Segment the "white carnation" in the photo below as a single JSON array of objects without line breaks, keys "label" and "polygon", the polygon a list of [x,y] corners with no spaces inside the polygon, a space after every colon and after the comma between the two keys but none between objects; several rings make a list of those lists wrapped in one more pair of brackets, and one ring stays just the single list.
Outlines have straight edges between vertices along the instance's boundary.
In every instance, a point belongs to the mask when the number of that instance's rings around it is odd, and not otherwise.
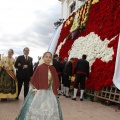
[{"label": "white carnation", "polygon": [[98,35],[93,32],[91,32],[91,33],[84,37],[80,37],[74,41],[73,45],[72,46],[70,51],[69,52],[69,59],[73,57],[74,58],[79,58],[77,59],[81,58],[82,55],[85,54],[88,56],[87,59],[90,63],[90,65],[92,65],[96,58],[100,58],[102,61],[107,62],[112,59],[112,55],[114,54],[113,48],[112,47],[110,48],[107,47],[110,41],[110,40],[105,39],[103,42]]}]

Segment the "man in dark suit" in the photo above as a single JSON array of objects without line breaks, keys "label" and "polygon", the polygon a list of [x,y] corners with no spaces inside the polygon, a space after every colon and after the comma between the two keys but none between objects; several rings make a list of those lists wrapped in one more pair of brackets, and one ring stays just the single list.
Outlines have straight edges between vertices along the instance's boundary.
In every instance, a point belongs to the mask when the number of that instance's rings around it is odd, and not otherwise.
[{"label": "man in dark suit", "polygon": [[60,73],[60,63],[58,61],[59,58],[57,54],[56,53],[53,57],[53,65],[55,68],[58,74]]},{"label": "man in dark suit", "polygon": [[61,90],[61,94],[62,92],[64,96],[65,94],[65,85],[64,72],[65,64],[67,63],[68,59],[66,56],[64,59],[64,62],[62,64],[62,77]]},{"label": "man in dark suit", "polygon": [[[59,58],[57,54],[56,53],[53,57],[53,65],[55,68],[58,74],[60,85],[61,83],[61,65],[59,61],[58,60]],[[59,88],[59,89],[58,95],[61,95],[61,90],[60,89],[62,88]]]},{"label": "man in dark suit", "polygon": [[74,73],[76,76],[74,87],[74,95],[72,99],[72,100],[76,100],[76,96],[79,82],[80,84],[80,90],[81,88],[80,93],[80,101],[83,101],[83,95],[85,87],[85,79],[89,77],[89,62],[86,60],[87,56],[86,55],[82,55],[82,59],[78,60],[78,63],[77,61],[76,65],[74,69]]},{"label": "man in dark suit", "polygon": [[26,97],[29,89],[29,82],[31,77],[33,73],[33,65],[32,61],[33,59],[32,58],[28,56],[29,52],[29,48],[27,47],[23,49],[24,55],[18,56],[18,57],[15,63],[15,66],[17,70],[17,74],[18,84],[18,97],[15,99],[19,99],[19,95],[22,87],[23,82],[24,84],[24,99]]},{"label": "man in dark suit", "polygon": [[70,97],[69,94],[69,90],[71,82],[72,70],[72,63],[74,62],[74,58],[72,58],[65,64],[64,73],[64,81],[65,91],[64,92],[66,93],[64,93],[66,97]]}]

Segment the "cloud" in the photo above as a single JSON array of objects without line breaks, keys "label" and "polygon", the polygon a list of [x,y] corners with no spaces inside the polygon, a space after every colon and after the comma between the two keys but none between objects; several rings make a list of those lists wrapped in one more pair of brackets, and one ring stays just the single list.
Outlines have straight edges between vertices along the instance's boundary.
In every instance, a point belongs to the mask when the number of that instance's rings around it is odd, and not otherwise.
[{"label": "cloud", "polygon": [[7,54],[7,51],[11,48],[13,49],[15,54],[14,56],[17,56],[23,54],[23,48],[27,46],[28,47],[30,48],[30,56],[32,56],[35,62],[37,60],[37,56],[41,56],[45,51],[47,51],[50,41],[55,30],[54,27],[54,22],[55,22],[61,17],[60,14],[60,9],[61,5],[59,1],[55,0],[43,0],[45,1],[39,0],[10,0],[12,1],[6,0],[0,0],[0,46],[0,54]]}]

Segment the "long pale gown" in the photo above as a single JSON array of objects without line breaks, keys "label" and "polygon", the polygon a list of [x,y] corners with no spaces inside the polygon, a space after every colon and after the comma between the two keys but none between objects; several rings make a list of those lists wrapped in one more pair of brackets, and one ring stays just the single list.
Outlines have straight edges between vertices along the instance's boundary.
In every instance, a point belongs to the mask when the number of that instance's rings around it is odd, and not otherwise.
[{"label": "long pale gown", "polygon": [[17,120],[63,120],[62,115],[62,114],[58,98],[57,97],[53,92],[52,87],[52,78],[50,70],[49,70],[48,74],[48,78],[49,88],[48,90],[37,90],[36,94],[35,95],[34,97],[33,89],[32,87],[28,94],[19,115],[16,119]]}]

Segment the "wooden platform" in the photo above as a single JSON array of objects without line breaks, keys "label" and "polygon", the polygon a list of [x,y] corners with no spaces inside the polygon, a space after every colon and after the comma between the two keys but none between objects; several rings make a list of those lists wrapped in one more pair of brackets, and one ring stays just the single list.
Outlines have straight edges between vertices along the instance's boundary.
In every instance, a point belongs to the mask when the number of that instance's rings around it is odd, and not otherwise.
[{"label": "wooden platform", "polygon": [[120,90],[119,90],[113,85],[109,87],[105,87],[100,91],[88,90],[88,93],[87,94],[95,97],[107,100],[112,102],[119,103],[120,103]]}]

